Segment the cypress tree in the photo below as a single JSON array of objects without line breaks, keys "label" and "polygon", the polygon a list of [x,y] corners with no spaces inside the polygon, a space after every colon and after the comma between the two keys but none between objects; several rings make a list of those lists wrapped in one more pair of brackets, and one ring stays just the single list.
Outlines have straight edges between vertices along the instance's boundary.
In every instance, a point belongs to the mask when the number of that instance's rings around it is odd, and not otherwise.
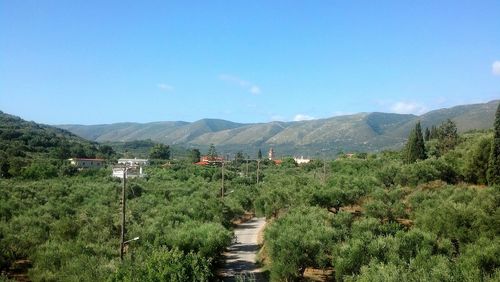
[{"label": "cypress tree", "polygon": [[417,136],[417,153],[418,159],[419,159],[423,160],[427,158],[426,150],[425,145],[424,138],[422,132],[420,121],[418,121],[416,125],[415,129]]},{"label": "cypress tree", "polygon": [[431,128],[430,135],[430,139],[436,139],[438,136],[438,131],[436,126],[434,124]]},{"label": "cypress tree", "polygon": [[407,143],[405,149],[405,163],[413,163],[418,160],[422,160],[426,159],[426,150],[421,128],[420,121],[418,121],[414,129],[410,132]]},{"label": "cypress tree", "polygon": [[444,155],[447,152],[455,148],[455,147],[458,143],[458,139],[459,139],[456,125],[452,120],[448,119],[446,121],[442,123],[438,129],[438,148],[440,155]]},{"label": "cypress tree", "polygon": [[215,160],[218,156],[218,154],[213,143],[211,143],[208,152],[208,156],[210,159],[211,160]]},{"label": "cypress tree", "polygon": [[487,176],[489,185],[495,185],[500,184],[500,105],[499,105],[496,112],[494,124],[494,137],[493,141],[491,145],[491,150],[489,159],[488,174]]},{"label": "cypress tree", "polygon": [[431,132],[430,131],[428,127],[426,127],[425,132],[425,141],[429,141],[430,139]]}]

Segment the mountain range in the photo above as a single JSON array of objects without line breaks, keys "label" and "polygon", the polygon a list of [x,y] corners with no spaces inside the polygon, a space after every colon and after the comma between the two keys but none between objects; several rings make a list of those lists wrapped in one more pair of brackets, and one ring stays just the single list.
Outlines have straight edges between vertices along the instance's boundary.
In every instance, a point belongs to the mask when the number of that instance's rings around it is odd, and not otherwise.
[{"label": "mountain range", "polygon": [[142,123],[120,123],[96,125],[57,125],[57,127],[67,130],[77,135],[90,140],[100,142],[120,142],[150,139],[157,142],[205,150],[210,144],[214,144],[219,152],[232,153],[239,151],[252,155],[260,148],[265,151],[272,146],[278,155],[300,155],[309,156],[332,155],[340,151],[376,151],[401,148],[405,142],[409,132],[414,126],[416,122],[420,120],[423,129],[434,125],[438,126],[447,119],[453,120],[457,125],[459,132],[475,129],[485,129],[492,128],[495,112],[500,100],[495,100],[487,103],[464,105],[434,110],[419,116],[410,114],[380,113],[382,112],[361,113],[307,121],[287,122],[276,121],[265,123],[256,123],[246,124],[217,119],[204,119],[193,122],[173,121]]}]

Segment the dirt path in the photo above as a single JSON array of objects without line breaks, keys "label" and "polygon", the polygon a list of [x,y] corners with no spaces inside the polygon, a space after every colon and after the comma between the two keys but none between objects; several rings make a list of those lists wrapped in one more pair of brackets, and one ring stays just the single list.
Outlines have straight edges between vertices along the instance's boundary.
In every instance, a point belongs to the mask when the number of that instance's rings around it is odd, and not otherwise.
[{"label": "dirt path", "polygon": [[265,226],[265,218],[253,218],[248,221],[239,225],[234,231],[235,235],[235,240],[224,255],[225,259],[225,265],[221,272],[222,273],[223,281],[236,281],[237,277],[245,278],[245,281],[266,281],[262,276],[260,269],[255,262],[257,253],[259,249],[258,240],[259,231]]}]

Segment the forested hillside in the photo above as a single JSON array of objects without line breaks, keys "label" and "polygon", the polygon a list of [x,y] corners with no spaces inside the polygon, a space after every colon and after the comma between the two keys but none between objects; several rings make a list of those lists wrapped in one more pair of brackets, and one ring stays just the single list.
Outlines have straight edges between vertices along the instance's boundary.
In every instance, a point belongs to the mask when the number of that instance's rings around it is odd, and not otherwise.
[{"label": "forested hillside", "polygon": [[87,139],[102,142],[125,142],[150,139],[154,141],[172,145],[174,144],[206,150],[210,144],[217,144],[220,152],[228,153],[240,151],[253,156],[259,148],[266,150],[270,147],[274,148],[279,155],[308,155],[313,157],[324,156],[335,157],[339,151],[360,151],[364,152],[379,151],[386,149],[398,149],[402,147],[410,130],[417,120],[421,121],[423,128],[435,126],[448,119],[454,120],[460,133],[473,129],[484,129],[491,128],[495,110],[500,101],[496,100],[488,103],[465,105],[432,111],[420,116],[400,114],[380,113],[365,113],[314,120],[295,122],[277,122],[250,124],[243,124],[213,119],[204,119],[192,123],[184,122],[158,122],[142,124],[138,123],[125,123],[102,125],[59,125],[59,126]]},{"label": "forested hillside", "polygon": [[113,151],[111,147],[107,146],[102,146],[95,142],[88,141],[65,130],[51,126],[38,124],[34,122],[29,122],[15,116],[0,112],[0,175],[5,178],[7,177],[24,176],[33,178],[56,176],[61,173],[70,173],[67,166],[64,166],[67,159],[71,157],[109,157],[113,155]]}]

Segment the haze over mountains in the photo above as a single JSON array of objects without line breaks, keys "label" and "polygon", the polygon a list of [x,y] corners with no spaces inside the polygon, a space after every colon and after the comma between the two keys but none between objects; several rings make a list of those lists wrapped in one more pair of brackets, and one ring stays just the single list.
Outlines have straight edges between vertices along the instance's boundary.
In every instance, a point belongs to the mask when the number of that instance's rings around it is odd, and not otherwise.
[{"label": "haze over mountains", "polygon": [[431,111],[419,116],[407,114],[382,113],[378,112],[339,116],[330,118],[295,122],[276,122],[246,124],[217,119],[204,119],[193,122],[172,121],[143,123],[121,123],[97,125],[61,125],[57,126],[89,140],[101,142],[110,142],[140,140],[150,139],[155,141],[173,145],[179,145],[204,149],[213,143],[220,152],[233,153],[240,150],[253,156],[259,147],[264,151],[273,146],[278,155],[307,155],[312,156],[331,155],[341,151],[375,151],[399,148],[405,143],[408,133],[419,119],[423,128],[439,124],[449,118],[456,122],[458,128],[461,132],[473,129],[486,129],[492,127],[495,112],[500,100],[496,100],[487,103],[464,105]]}]

